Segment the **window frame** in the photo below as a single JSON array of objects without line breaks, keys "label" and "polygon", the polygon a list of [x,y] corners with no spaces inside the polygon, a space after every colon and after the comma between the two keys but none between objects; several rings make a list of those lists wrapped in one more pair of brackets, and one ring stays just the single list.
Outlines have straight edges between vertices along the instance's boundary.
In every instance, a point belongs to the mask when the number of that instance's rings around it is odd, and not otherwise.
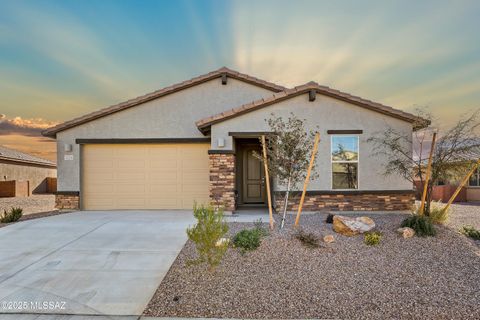
[{"label": "window frame", "polygon": [[[338,134],[336,135],[331,135],[330,138],[330,182],[330,186],[331,190],[338,191],[345,191],[360,190],[360,135],[348,135]],[[357,188],[350,188],[346,189],[338,188],[333,188],[333,163],[357,163]],[[348,161],[344,160],[340,161],[336,160],[333,160],[333,139],[336,137],[348,137],[357,139],[357,160],[350,160]]]},{"label": "window frame", "polygon": [[[468,180],[468,187],[471,188],[480,188],[480,168],[477,167],[470,178]],[[477,184],[475,185],[471,185],[470,183],[471,179],[473,176],[476,176],[477,180]]]}]

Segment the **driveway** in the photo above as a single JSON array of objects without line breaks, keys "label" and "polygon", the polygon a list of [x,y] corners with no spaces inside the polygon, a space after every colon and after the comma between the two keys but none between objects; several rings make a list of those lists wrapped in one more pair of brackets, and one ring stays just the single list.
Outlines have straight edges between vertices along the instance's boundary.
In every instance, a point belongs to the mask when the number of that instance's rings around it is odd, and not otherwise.
[{"label": "driveway", "polygon": [[[191,211],[175,211],[134,211],[78,212],[17,223],[0,229],[0,309],[0,313],[34,313],[75,315],[140,315],[152,296],[186,241],[185,227],[194,223]],[[26,310],[19,310],[18,302],[26,302]]]}]

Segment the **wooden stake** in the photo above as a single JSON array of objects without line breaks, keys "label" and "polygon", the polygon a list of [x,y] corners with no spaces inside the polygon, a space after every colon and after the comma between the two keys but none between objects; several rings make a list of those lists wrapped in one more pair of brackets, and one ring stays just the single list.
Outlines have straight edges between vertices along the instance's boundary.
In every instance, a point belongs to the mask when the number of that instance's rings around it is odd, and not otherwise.
[{"label": "wooden stake", "polygon": [[298,226],[299,221],[307,189],[309,182],[310,177],[314,162],[315,156],[317,152],[318,146],[320,139],[320,134],[317,132],[315,136],[314,144],[312,153],[308,169],[303,188],[303,190],[299,205],[297,214],[295,222],[295,226]]},{"label": "wooden stake", "polygon": [[423,192],[421,201],[421,205],[419,211],[419,215],[423,215],[425,206],[426,194],[427,196],[428,183],[430,178],[432,161],[434,150],[436,139],[436,132],[433,133],[431,148],[429,156],[428,164],[423,187]]},{"label": "wooden stake", "polygon": [[273,231],[274,223],[272,209],[271,196],[270,185],[270,181],[268,169],[267,158],[266,144],[266,140],[264,134],[263,136],[262,134],[261,139],[263,150],[263,158],[265,175],[267,191],[267,197],[269,213],[269,217],[270,229],[272,229]]},{"label": "wooden stake", "polygon": [[460,192],[462,188],[466,183],[469,179],[470,177],[475,171],[480,164],[480,159],[477,160],[477,161],[470,171],[469,171],[460,184],[457,188],[453,195],[451,197],[446,205],[446,206],[441,210],[446,211],[453,202],[457,196]]}]

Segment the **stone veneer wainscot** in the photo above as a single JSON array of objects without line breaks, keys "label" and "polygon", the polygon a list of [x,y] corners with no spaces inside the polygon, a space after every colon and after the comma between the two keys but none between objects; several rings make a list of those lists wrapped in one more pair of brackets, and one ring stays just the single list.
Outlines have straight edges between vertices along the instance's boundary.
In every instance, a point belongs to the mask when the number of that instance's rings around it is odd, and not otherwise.
[{"label": "stone veneer wainscot", "polygon": [[216,206],[223,206],[225,211],[230,212],[235,210],[235,155],[227,153],[209,153],[210,182],[209,189],[211,202]]},{"label": "stone veneer wainscot", "polygon": [[79,210],[80,208],[80,201],[79,192],[57,192],[56,195],[55,199],[56,203],[56,208],[62,210]]},{"label": "stone veneer wainscot", "polygon": [[[329,192],[313,191],[307,192],[302,210],[309,211],[396,211],[411,210],[415,200],[414,192],[409,190],[395,190],[387,191],[327,191]],[[289,198],[288,210],[293,211],[297,211],[301,192],[293,192]],[[275,192],[275,207],[277,211],[282,210],[284,205],[284,192]]]}]

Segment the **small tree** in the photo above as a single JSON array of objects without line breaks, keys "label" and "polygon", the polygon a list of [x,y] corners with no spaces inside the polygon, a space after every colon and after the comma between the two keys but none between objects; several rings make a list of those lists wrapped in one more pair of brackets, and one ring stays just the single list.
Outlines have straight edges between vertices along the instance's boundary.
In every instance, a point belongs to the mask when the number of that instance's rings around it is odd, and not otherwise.
[{"label": "small tree", "polygon": [[[305,120],[301,120],[292,113],[287,120],[272,114],[270,119],[266,119],[271,131],[266,142],[267,146],[267,158],[269,173],[277,179],[278,183],[286,187],[281,227],[283,229],[288,204],[289,194],[292,189],[296,187],[298,183],[304,180],[309,163],[309,158],[311,154],[315,135],[313,130],[307,131],[304,124]],[[318,175],[314,169],[310,177],[313,179]],[[257,154],[258,159],[263,158]]]},{"label": "small tree", "polygon": [[197,220],[196,225],[192,228],[188,228],[187,231],[188,238],[195,243],[198,259],[194,262],[201,263],[207,263],[211,272],[220,264],[220,263],[228,247],[228,241],[220,241],[226,235],[229,229],[227,224],[224,221],[222,209],[215,210],[212,206],[206,207],[202,206],[198,207],[195,203],[194,210],[194,216]]},{"label": "small tree", "polygon": [[[478,111],[471,115],[462,117],[452,128],[443,132],[439,132],[432,159],[431,174],[427,186],[427,191],[424,212],[429,217],[433,186],[442,181],[455,181],[463,176],[480,156],[480,138],[477,131],[480,125]],[[384,175],[397,174],[412,182],[418,179],[423,187],[425,180],[425,169],[429,154],[430,147],[428,143],[431,135],[427,126],[432,123],[432,116],[428,113],[417,110],[417,120],[413,127],[417,129],[413,134],[390,128],[368,139],[368,141],[374,144],[374,157],[380,155],[386,158]],[[412,157],[411,148],[414,144],[414,153]]]}]

